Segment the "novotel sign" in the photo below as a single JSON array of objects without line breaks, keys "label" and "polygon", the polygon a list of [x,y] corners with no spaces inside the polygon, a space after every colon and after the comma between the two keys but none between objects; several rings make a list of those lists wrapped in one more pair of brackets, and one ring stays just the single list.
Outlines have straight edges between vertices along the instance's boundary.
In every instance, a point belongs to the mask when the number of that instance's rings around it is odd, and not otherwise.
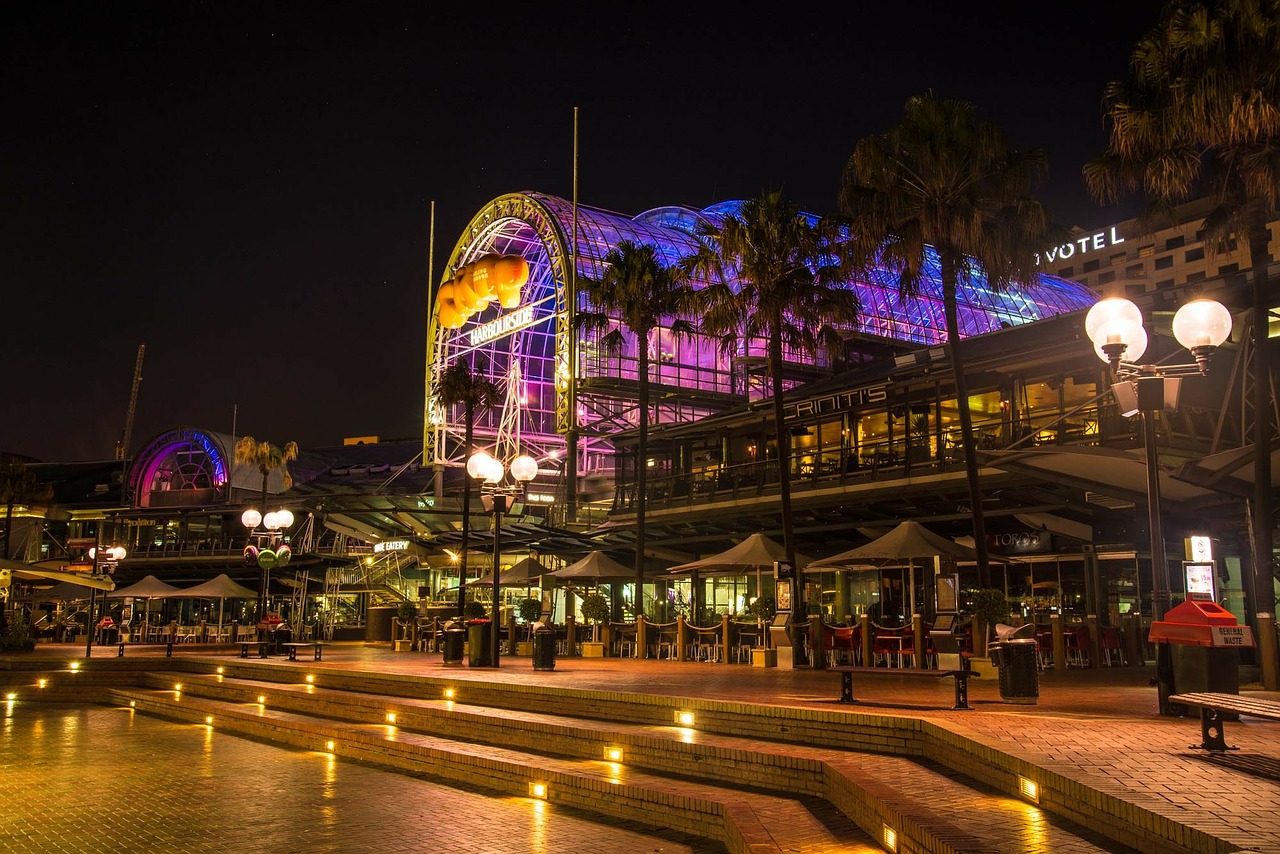
[{"label": "novotel sign", "polygon": [[471,346],[476,346],[529,326],[533,324],[533,306],[524,306],[503,315],[494,320],[479,326],[469,332],[469,339]]},{"label": "novotel sign", "polygon": [[1037,265],[1041,263],[1051,263],[1065,261],[1078,254],[1082,255],[1124,242],[1124,238],[1118,235],[1116,225],[1108,228],[1049,249],[1035,256]]}]

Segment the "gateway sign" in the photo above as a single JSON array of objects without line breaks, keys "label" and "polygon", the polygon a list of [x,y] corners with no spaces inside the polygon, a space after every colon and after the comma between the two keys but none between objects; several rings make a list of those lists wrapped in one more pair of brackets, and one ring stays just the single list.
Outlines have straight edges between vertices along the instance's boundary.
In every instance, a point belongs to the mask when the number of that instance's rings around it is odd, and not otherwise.
[{"label": "gateway sign", "polygon": [[533,321],[533,306],[524,306],[476,328],[469,333],[470,344],[474,347],[531,325]]}]

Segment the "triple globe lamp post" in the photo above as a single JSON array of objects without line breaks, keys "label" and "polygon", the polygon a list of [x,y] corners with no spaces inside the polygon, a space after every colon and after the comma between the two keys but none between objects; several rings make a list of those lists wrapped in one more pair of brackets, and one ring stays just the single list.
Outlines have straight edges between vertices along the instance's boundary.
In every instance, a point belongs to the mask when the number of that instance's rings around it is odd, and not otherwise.
[{"label": "triple globe lamp post", "polygon": [[253,507],[242,512],[241,522],[249,531],[249,536],[255,541],[245,546],[243,554],[246,565],[259,567],[261,571],[259,607],[261,623],[268,616],[267,603],[270,573],[273,568],[286,566],[291,558],[291,547],[283,542],[284,532],[294,524],[294,517],[291,511],[284,509],[263,513]]}]

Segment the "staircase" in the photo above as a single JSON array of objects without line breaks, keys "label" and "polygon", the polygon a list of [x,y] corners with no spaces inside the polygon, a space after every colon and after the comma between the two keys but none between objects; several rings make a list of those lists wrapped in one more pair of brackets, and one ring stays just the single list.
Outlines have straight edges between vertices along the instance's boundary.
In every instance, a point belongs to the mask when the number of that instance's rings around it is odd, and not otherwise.
[{"label": "staircase", "polygon": [[[107,703],[298,749],[313,750],[507,796],[545,798],[550,804],[581,809],[603,820],[628,820],[697,836],[733,852],[993,852],[1034,849],[1073,852],[1134,850],[1094,830],[1052,815],[922,756],[934,751],[920,721],[705,700],[697,700],[388,673],[325,671],[321,663],[282,667],[240,660],[232,664],[188,663],[185,674],[176,663],[125,674],[104,690]],[[951,743],[948,765],[971,763],[979,777],[993,772]],[[691,726],[680,726],[675,715],[684,710],[696,716]],[[1159,851],[1182,851],[1163,840]]]}]

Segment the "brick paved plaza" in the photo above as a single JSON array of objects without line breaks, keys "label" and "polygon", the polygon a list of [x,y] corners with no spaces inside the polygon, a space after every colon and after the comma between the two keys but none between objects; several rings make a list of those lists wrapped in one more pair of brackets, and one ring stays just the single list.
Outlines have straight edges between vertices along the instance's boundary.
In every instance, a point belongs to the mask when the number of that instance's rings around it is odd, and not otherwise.
[{"label": "brick paved plaza", "polygon": [[[891,801],[923,803],[918,819],[954,830],[948,851],[1280,850],[1280,724],[1247,719],[1226,724],[1227,741],[1241,749],[1218,755],[1190,748],[1200,735],[1196,720],[1156,716],[1149,667],[1043,673],[1040,700],[1034,707],[1002,703],[993,679],[972,680],[969,711],[952,711],[949,680],[870,679],[859,687],[857,706],[837,704],[838,678],[830,673],[715,664],[607,659],[560,659],[554,672],[533,671],[529,659],[505,658],[500,669],[444,667],[437,653],[394,653],[383,647],[341,643],[326,651],[323,662],[241,661],[230,651],[116,659],[104,648],[82,669],[75,703],[32,702],[36,677],[72,685],[66,667],[84,651],[46,647],[16,661],[6,683],[20,696],[7,707],[0,751],[0,849],[18,851],[153,850],[364,850],[706,852],[727,850],[710,835],[702,839],[536,799],[473,785],[459,788],[320,750],[274,745],[200,725],[196,703],[227,703],[198,689],[219,665],[278,693],[265,706],[283,709],[289,692],[331,691],[347,680],[375,677],[431,694],[442,684],[478,695],[482,685],[529,695],[497,718],[503,728],[544,734],[547,745],[556,745],[557,720],[571,720],[576,731],[608,726],[550,708],[557,702],[618,701],[621,709],[699,704],[704,717],[723,712],[723,726],[682,736],[714,759],[753,749],[750,730],[762,725],[800,729],[811,715],[822,726],[910,744],[913,729],[939,727],[934,743],[975,746],[993,768],[1033,768],[1061,786],[1086,792],[1074,817],[1032,806],[998,791],[950,755],[918,757],[836,751],[817,743],[772,744],[788,763],[822,762]],[[787,809],[760,774],[714,789],[676,775],[613,770],[612,790],[649,787],[711,800],[731,791],[769,827],[771,811]],[[878,851],[885,847],[836,812],[801,798],[810,832],[787,818],[793,845],[751,850]],[[440,701],[398,699],[402,731],[361,723],[336,724],[338,733],[377,733],[376,740],[423,752],[444,749],[408,718],[436,713]],[[128,682],[136,673],[186,667],[181,711],[150,705],[149,697],[173,695],[166,675],[103,704],[88,704],[91,680]],[[1133,808],[1134,834],[1126,843],[1099,833],[1087,811],[1109,798]],[[293,713],[256,713],[266,733],[298,724]],[[617,732],[647,739],[673,727],[619,722]],[[522,762],[510,749],[473,747],[484,763]],[[1169,824],[1173,848],[1152,843],[1149,822]],[[535,759],[550,773],[583,773],[564,759]],[[137,712],[118,701],[124,695],[143,699]],[[1278,699],[1247,684],[1241,693]],[[306,673],[316,678],[316,686],[298,684]],[[217,712],[228,719],[242,704]],[[458,739],[468,726],[457,717]],[[387,701],[361,693],[371,705]]]}]

